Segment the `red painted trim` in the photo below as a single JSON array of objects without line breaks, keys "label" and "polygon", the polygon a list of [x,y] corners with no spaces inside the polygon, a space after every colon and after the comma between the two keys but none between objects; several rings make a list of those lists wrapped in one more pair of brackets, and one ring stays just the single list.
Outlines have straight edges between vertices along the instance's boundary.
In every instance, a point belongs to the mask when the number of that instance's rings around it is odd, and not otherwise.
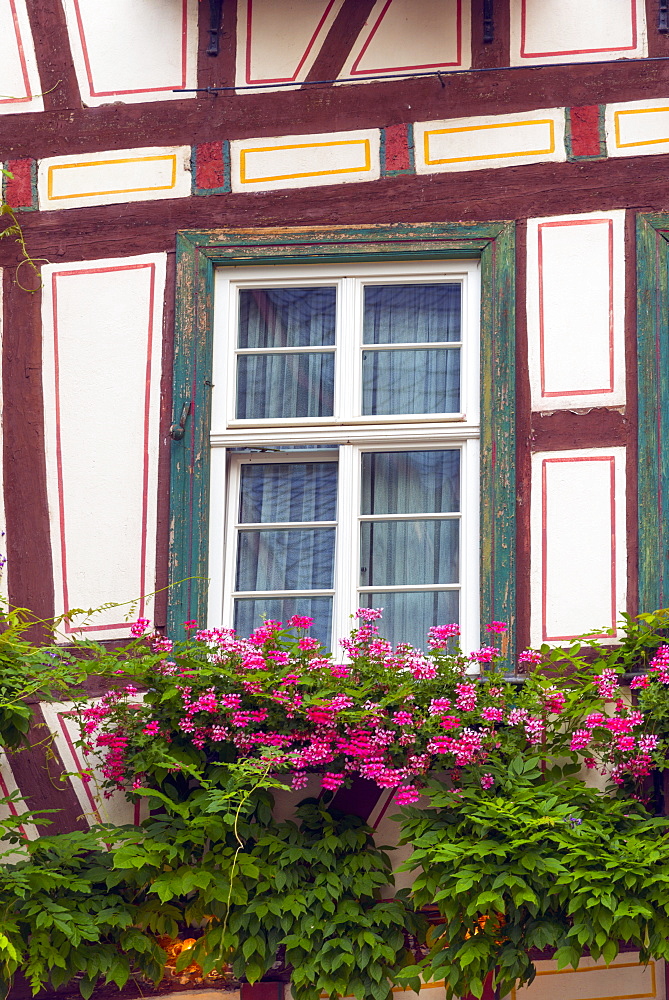
[{"label": "red painted trim", "polygon": [[252,78],[251,73],[252,18],[252,8],[253,0],[247,0],[247,18],[245,72],[246,85],[295,82],[299,75],[336,0],[329,0],[325,10],[314,31],[292,76],[276,78]]},{"label": "red painted trim", "polygon": [[9,4],[16,38],[17,48],[26,95],[25,97],[17,98],[10,97],[0,99],[0,104],[12,104],[29,102],[33,99],[27,67],[24,48],[20,30],[16,8],[15,0],[9,0]]},{"label": "red painted trim", "polygon": [[[151,364],[152,358],[155,290],[155,264],[151,263],[120,265],[103,268],[89,268],[54,272],[52,277],[53,340],[54,348],[55,414],[57,479],[64,611],[69,609],[65,523],[61,425],[60,391],[59,380],[60,373],[58,347],[57,279],[61,277],[149,269],[150,273],[149,300],[149,313],[147,335],[147,353],[145,383],[142,486],[143,490],[140,559],[140,577],[138,617],[143,617],[145,605],[144,600],[146,593],[146,566],[148,523],[149,428],[151,389]],[[128,629],[128,622],[103,625],[92,625],[73,627],[66,621],[63,626],[67,634]]]},{"label": "red painted trim", "polygon": [[547,487],[546,472],[548,464],[583,462],[608,462],[610,469],[610,506],[611,528],[611,623],[609,627],[615,630],[616,624],[616,529],[615,506],[615,456],[575,456],[544,459],[542,461],[542,637],[543,641],[559,641],[577,638],[577,634],[548,636],[546,619],[547,615]]},{"label": "red painted trim", "polygon": [[350,75],[363,74],[416,71],[460,66],[462,61],[462,0],[457,0],[456,30],[457,36],[457,56],[455,62],[447,62],[386,67],[379,67],[371,69],[357,69],[393,0],[387,0],[381,12],[351,69]]},{"label": "red painted trim", "polygon": [[[8,788],[2,773],[0,771],[0,790],[3,796],[7,797],[11,794]],[[18,817],[19,814],[16,808],[16,805],[14,801],[8,801],[6,804],[11,816]],[[29,839],[22,823],[18,828],[22,836],[25,840]]]},{"label": "red painted trim", "polygon": [[636,4],[636,0],[630,0],[631,6],[632,32],[632,45],[609,48],[605,47],[597,48],[530,52],[526,50],[527,0],[521,0],[521,35],[520,58],[526,58],[560,56],[628,51],[636,49],[638,33]]},{"label": "red painted trim", "polygon": [[182,76],[180,82],[167,86],[159,87],[106,91],[97,91],[94,86],[92,70],[85,35],[85,30],[78,0],[72,0],[74,5],[77,24],[89,87],[90,95],[95,97],[164,92],[171,93],[174,89],[185,88],[187,84],[187,47],[188,25],[188,0],[182,0],[181,67]]},{"label": "red painted trim", "polygon": [[[613,246],[613,221],[609,219],[593,219],[589,220],[570,220],[542,223],[538,224],[538,253],[540,364],[541,398],[567,397],[609,393],[614,392],[614,334],[613,311],[613,271],[614,267]],[[608,225],[609,281],[609,386],[604,388],[551,391],[545,390],[545,350],[544,327],[544,292],[543,269],[543,229],[575,226],[602,225]]]}]

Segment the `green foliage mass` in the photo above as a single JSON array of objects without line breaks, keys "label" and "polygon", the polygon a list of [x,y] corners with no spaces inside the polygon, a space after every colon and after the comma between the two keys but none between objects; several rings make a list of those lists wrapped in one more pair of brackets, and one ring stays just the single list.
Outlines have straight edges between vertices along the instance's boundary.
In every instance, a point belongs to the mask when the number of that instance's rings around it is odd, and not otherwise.
[{"label": "green foliage mass", "polygon": [[[277,821],[272,800],[289,779],[278,750],[244,758],[228,742],[198,748],[177,732],[182,703],[172,675],[154,669],[165,661],[188,661],[193,699],[220,682],[239,686],[239,677],[195,647],[156,654],[143,639],[114,651],[87,641],[75,649],[33,646],[26,639],[21,614],[9,615],[0,638],[0,743],[11,751],[27,743],[31,698],[81,698],[79,684],[90,674],[107,676],[123,686],[131,679],[145,691],[145,709],[123,708],[115,722],[124,726],[128,759],[142,780],[129,795],[147,799],[151,814],[138,826],[104,826],[25,842],[19,824],[49,819],[30,813],[0,821],[0,835],[7,851],[0,857],[0,985],[6,994],[17,971],[28,977],[34,991],[76,981],[85,999],[101,981],[122,986],[136,974],[159,983],[166,962],[161,935],[196,938],[179,957],[178,970],[196,961],[205,973],[225,970],[250,982],[287,970],[296,1000],[347,995],[386,1000],[394,983],[417,987],[420,980],[445,980],[448,998],[482,993],[484,981],[492,973],[502,995],[534,978],[532,949],[553,950],[559,966],[577,966],[584,953],[611,962],[623,942],[639,950],[642,959],[669,958],[669,831],[665,817],[653,817],[647,787],[626,777],[607,791],[588,786],[580,773],[585,754],[598,753],[603,764],[617,766],[604,726],[594,726],[589,750],[572,749],[571,739],[588,711],[614,712],[598,691],[597,676],[647,667],[664,638],[665,612],[628,622],[626,639],[617,649],[595,644],[544,653],[543,668],[516,687],[499,674],[478,684],[478,708],[505,704],[544,719],[543,739],[534,743],[522,727],[489,725],[484,757],[423,775],[420,800],[397,815],[399,838],[412,852],[402,868],[416,875],[411,889],[395,890],[389,850],[375,843],[372,831],[359,818],[336,811],[330,792],[302,802],[291,821]],[[336,688],[355,701],[342,714],[347,726],[361,724],[370,697],[391,713],[406,706],[415,687],[407,673],[391,674],[359,659],[357,675],[338,680]],[[654,682],[636,689],[644,732],[660,738],[652,763],[665,768],[669,730],[669,684]],[[453,699],[461,673],[448,674],[446,660],[409,707],[443,696]],[[263,692],[242,709],[267,705],[271,731],[303,732],[305,713],[290,719]],[[332,696],[326,673],[314,671],[304,688],[306,706],[316,706]],[[143,733],[148,719],[157,720],[168,741]],[[427,722],[425,740],[434,738],[436,722]],[[561,695],[561,712],[550,714],[557,692]]]}]

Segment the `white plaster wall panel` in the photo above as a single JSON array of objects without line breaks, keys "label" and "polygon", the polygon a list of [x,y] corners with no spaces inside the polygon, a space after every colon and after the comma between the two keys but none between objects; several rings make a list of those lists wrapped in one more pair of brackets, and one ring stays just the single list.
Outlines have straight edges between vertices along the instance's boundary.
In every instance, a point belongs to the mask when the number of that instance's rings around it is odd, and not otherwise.
[{"label": "white plaster wall panel", "polygon": [[[0,751],[0,797],[7,797],[21,791],[18,787],[7,756],[4,751]],[[20,795],[7,804],[0,805],[0,818],[6,819],[12,816],[20,816],[29,809]],[[19,828],[20,833],[28,840],[35,840],[38,835],[37,829],[31,821],[22,822]],[[15,846],[4,840],[0,840],[0,853],[11,850],[12,854],[20,855],[21,853]],[[11,861],[11,857],[4,859]]]},{"label": "white plaster wall panel", "polygon": [[306,783],[301,789],[291,789],[290,784],[290,775],[279,775],[279,780],[286,783],[288,787],[284,789],[276,789],[272,792],[274,800],[273,816],[276,822],[282,823],[288,821],[295,821],[295,810],[304,799],[309,798],[319,799],[322,787],[322,776],[318,774],[307,774]]},{"label": "white plaster wall panel", "polygon": [[606,106],[605,123],[608,156],[626,156],[655,155],[666,153],[669,148],[669,96],[663,100],[615,103]]},{"label": "white plaster wall panel", "polygon": [[[45,416],[48,489],[54,569],[56,616],[74,608],[97,609],[110,602],[140,601],[131,613],[145,617],[147,600],[155,588],[157,468],[162,313],[165,282],[165,254],[159,254],[67,265],[49,265],[43,269],[43,337]],[[129,635],[128,604],[64,623],[65,632],[110,639]]]},{"label": "white plaster wall panel", "polygon": [[555,961],[536,961],[537,975],[531,986],[513,991],[507,1000],[661,1000],[665,998],[665,969],[663,961],[650,961],[647,966],[640,963],[637,952],[622,952],[608,966],[601,960],[595,962],[592,958],[583,957],[576,970],[569,967],[558,971]]},{"label": "white plaster wall panel", "polygon": [[[67,774],[82,808],[82,814],[91,826],[100,823],[111,823],[116,825],[137,824],[148,815],[147,799],[134,803],[129,801],[123,792],[114,790],[108,798],[102,788],[103,779],[100,769],[101,760],[99,755],[86,750],[80,744],[81,737],[76,708],[73,702],[42,703],[41,707],[47,727],[52,735]],[[87,782],[81,778],[82,774],[91,776]]]},{"label": "white plaster wall panel", "polygon": [[1,0],[0,5],[0,114],[14,114],[22,112],[33,112],[43,110],[43,103],[32,35],[25,0]]},{"label": "white plaster wall panel", "polygon": [[[384,789],[381,794],[366,823],[373,829],[375,842],[380,848],[385,846],[393,848],[387,852],[391,860],[392,867],[395,872],[394,885],[388,885],[381,890],[381,898],[393,898],[398,889],[412,887],[416,874],[410,871],[400,872],[396,871],[409,857],[413,853],[410,845],[397,846],[400,833],[400,824],[391,817],[400,813],[401,808],[395,801],[396,789]],[[423,798],[419,803],[419,807],[427,807],[429,803]]]},{"label": "white plaster wall panel", "polygon": [[41,160],[38,166],[38,196],[40,209],[52,210],[181,197],[189,197],[191,189],[191,147],[174,147],[159,147],[101,152],[94,154],[59,156]]},{"label": "white plaster wall panel", "polygon": [[625,404],[624,336],[625,274],[624,210],[613,212],[528,220],[527,253],[527,305],[529,365],[533,409],[539,410]]},{"label": "white plaster wall panel", "polygon": [[545,642],[556,644],[601,629],[612,629],[614,638],[618,615],[626,609],[626,515],[625,448],[610,448],[537,453],[532,458],[531,563],[531,645],[538,646]]},{"label": "white plaster wall panel", "polygon": [[113,4],[96,0],[62,0],[78,82],[84,105],[93,106],[118,102],[129,103],[194,97],[195,94],[173,93],[175,89],[197,87],[197,0],[114,0]]},{"label": "white plaster wall panel", "polygon": [[262,139],[238,140],[231,142],[231,176],[232,190],[236,192],[270,190],[375,180],[380,177],[380,132],[374,129],[348,132],[290,136]]},{"label": "white plaster wall panel", "polygon": [[422,174],[492,168],[566,159],[564,140],[564,109],[550,109],[507,115],[474,117],[415,124],[414,129],[417,172]]},{"label": "white plaster wall panel", "polygon": [[270,85],[300,84],[307,76],[327,34],[341,8],[344,0],[256,0],[238,0],[237,17],[237,62],[236,79],[238,88],[258,85],[270,90],[275,89]]},{"label": "white plaster wall panel", "polygon": [[562,0],[558,3],[548,3],[544,0],[511,0],[511,65],[538,64],[640,57],[647,55],[647,39],[644,0]]},{"label": "white plaster wall panel", "polygon": [[444,69],[468,68],[471,64],[471,0],[378,0],[340,73],[340,78],[351,78],[380,75],[400,75],[405,73]]}]

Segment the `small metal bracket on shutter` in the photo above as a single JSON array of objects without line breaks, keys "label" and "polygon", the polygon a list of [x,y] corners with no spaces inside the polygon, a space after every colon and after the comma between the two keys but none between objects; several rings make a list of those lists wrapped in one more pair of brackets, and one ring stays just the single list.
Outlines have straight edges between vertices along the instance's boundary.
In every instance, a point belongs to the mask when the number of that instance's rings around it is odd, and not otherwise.
[{"label": "small metal bracket on shutter", "polygon": [[669,4],[668,0],[659,0],[658,19],[658,33],[669,34]]},{"label": "small metal bracket on shutter", "polygon": [[191,409],[191,400],[189,400],[183,404],[180,417],[178,423],[172,423],[170,427],[170,437],[175,441],[179,441],[184,438],[186,421]]},{"label": "small metal bracket on shutter", "polygon": [[222,13],[223,0],[209,0],[210,16],[209,35],[210,35],[208,47],[206,51],[209,56],[217,56],[219,53],[220,32]]},{"label": "small metal bracket on shutter", "polygon": [[489,44],[494,42],[494,0],[483,0],[483,44]]}]

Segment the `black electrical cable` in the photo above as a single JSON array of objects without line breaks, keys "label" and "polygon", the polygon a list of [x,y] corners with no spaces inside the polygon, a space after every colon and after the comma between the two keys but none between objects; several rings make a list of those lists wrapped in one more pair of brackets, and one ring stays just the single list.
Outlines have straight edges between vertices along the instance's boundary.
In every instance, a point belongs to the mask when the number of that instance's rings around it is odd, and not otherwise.
[{"label": "black electrical cable", "polygon": [[443,87],[450,77],[455,75],[513,71],[523,69],[535,70],[549,68],[594,66],[599,65],[648,63],[669,60],[669,56],[658,56],[616,60],[578,61],[540,64],[481,68],[474,68],[454,70],[434,70],[415,73],[403,73],[312,81],[246,85],[234,86],[173,89],[172,93],[209,93],[251,91],[266,89],[274,90],[291,88],[298,89],[305,87],[349,83],[371,82],[375,80],[391,80],[436,77]]}]

